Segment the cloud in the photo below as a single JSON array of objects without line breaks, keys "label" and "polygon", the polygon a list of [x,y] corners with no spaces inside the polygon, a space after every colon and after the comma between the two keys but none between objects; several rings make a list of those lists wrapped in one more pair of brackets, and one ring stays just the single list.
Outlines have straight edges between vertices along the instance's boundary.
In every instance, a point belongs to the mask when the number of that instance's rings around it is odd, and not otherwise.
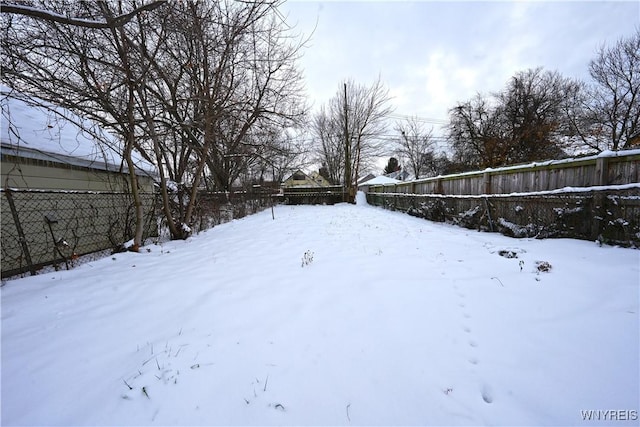
[{"label": "cloud", "polygon": [[633,32],[640,21],[640,2],[406,2],[402,1],[386,2],[365,1],[361,2],[287,2],[282,7],[290,22],[300,24],[298,29],[309,34],[317,23],[316,31],[300,64],[305,70],[309,97],[317,107],[335,95],[344,79],[350,78],[368,85],[380,75],[390,91],[397,114],[447,119],[447,111],[459,101],[466,101],[478,92],[487,94],[501,90],[509,78],[519,71],[540,66],[550,70],[557,70],[567,76],[588,79],[588,64],[598,46],[605,41],[610,43]]},{"label": "cloud", "polygon": [[[446,110],[453,106],[452,101],[464,100],[477,89],[478,70],[465,64],[456,52],[438,49],[427,54],[426,64],[418,64],[408,67],[406,77],[412,81],[415,87],[414,93],[422,98],[421,106],[427,117],[441,117],[446,116]],[[405,108],[409,108],[408,104]]]}]

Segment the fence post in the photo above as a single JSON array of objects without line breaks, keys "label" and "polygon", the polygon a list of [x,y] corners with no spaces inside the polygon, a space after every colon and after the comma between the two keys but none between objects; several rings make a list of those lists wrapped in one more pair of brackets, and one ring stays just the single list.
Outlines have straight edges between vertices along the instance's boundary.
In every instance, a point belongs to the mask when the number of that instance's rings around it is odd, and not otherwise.
[{"label": "fence post", "polygon": [[[604,219],[606,216],[606,199],[602,191],[595,191],[591,200],[592,211],[591,239],[595,240],[599,239],[604,223]],[[608,157],[596,157],[595,180],[595,186],[606,186],[608,183]]]},{"label": "fence post", "polygon": [[598,157],[596,160],[596,168],[595,185],[599,186],[603,186],[608,185],[608,168],[609,162],[607,157]]},{"label": "fence post", "polygon": [[36,273],[35,269],[32,262],[30,254],[25,235],[20,222],[11,191],[8,187],[5,191],[6,196],[18,234],[20,243],[31,275],[35,275]]},{"label": "fence post", "polygon": [[483,174],[483,184],[484,194],[492,194],[491,176],[490,172],[486,171]]}]

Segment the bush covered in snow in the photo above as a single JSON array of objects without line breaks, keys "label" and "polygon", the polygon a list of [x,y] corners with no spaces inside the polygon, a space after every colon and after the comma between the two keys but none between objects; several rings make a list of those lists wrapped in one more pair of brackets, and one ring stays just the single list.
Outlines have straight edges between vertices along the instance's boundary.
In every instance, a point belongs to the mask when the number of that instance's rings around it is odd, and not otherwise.
[{"label": "bush covered in snow", "polygon": [[367,194],[369,203],[390,209],[404,211],[410,215],[438,222],[447,222],[467,228],[488,231],[496,231],[508,236],[520,238],[524,237],[545,238],[559,237],[595,240],[602,243],[640,248],[640,190],[631,188],[622,190],[594,191],[516,195],[460,196],[397,194]]},{"label": "bush covered in snow", "polygon": [[445,222],[450,214],[444,201],[439,199],[436,199],[421,203],[416,207],[411,207],[407,209],[407,213],[410,215],[438,222]]}]

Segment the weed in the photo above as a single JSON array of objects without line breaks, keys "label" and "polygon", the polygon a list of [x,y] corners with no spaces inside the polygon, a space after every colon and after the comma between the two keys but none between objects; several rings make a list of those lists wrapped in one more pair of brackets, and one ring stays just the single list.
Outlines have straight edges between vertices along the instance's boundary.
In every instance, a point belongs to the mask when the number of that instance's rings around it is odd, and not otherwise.
[{"label": "weed", "polygon": [[518,258],[518,254],[514,251],[508,250],[500,250],[498,253],[499,255],[504,257],[507,258]]},{"label": "weed", "polygon": [[491,279],[494,279],[498,281],[503,288],[504,286],[504,285],[498,277],[491,277]]},{"label": "weed", "polygon": [[551,264],[549,262],[545,261],[536,261],[536,268],[538,272],[549,272],[552,268]]},{"label": "weed", "polygon": [[313,260],[314,254],[312,251],[308,250],[303,254],[301,267],[308,266],[306,265],[310,265]]}]

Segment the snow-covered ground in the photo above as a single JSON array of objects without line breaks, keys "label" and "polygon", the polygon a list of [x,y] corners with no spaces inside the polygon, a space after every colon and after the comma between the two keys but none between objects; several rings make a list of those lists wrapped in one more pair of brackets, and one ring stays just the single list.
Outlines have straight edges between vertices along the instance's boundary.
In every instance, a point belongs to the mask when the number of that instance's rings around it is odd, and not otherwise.
[{"label": "snow-covered ground", "polygon": [[2,289],[2,425],[588,425],[611,424],[610,417],[623,418],[614,425],[638,425],[639,386],[639,298],[640,250],[608,247],[585,241],[516,239],[439,224],[365,205],[360,195],[358,205],[275,207],[275,221],[268,210],[215,228],[187,240],[148,246],[139,253],[122,253],[66,271],[9,281]]}]

